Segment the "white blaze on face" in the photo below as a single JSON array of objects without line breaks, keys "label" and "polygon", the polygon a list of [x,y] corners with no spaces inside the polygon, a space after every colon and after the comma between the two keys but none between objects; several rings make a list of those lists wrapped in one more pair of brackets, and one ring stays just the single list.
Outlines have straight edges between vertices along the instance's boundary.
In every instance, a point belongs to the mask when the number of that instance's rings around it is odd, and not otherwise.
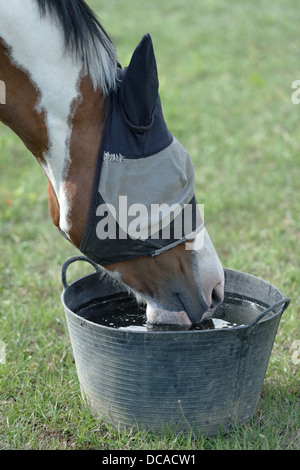
[{"label": "white blaze on face", "polygon": [[78,87],[81,67],[65,53],[63,33],[49,19],[40,17],[37,3],[33,0],[0,0],[0,35],[11,49],[11,58],[15,66],[22,69],[30,78],[38,92],[38,101],[36,105],[37,112],[45,112],[48,135],[48,150],[44,157],[46,162],[44,168],[56,194],[60,208],[60,228],[68,234],[70,227],[69,219],[70,201],[64,187],[65,182],[70,162],[70,139],[72,130],[71,115],[72,103],[79,95]]}]

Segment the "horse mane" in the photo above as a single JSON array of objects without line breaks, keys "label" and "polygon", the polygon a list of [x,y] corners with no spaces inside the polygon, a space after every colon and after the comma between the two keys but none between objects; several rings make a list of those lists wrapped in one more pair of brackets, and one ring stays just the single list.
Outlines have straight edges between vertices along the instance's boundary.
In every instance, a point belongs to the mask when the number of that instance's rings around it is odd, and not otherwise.
[{"label": "horse mane", "polygon": [[38,5],[41,17],[50,16],[56,24],[60,24],[64,37],[66,52],[74,56],[76,60],[83,64],[84,73],[89,75],[93,82],[94,88],[101,87],[106,96],[116,85],[116,77],[117,59],[114,45],[89,6],[82,0],[36,0]]}]

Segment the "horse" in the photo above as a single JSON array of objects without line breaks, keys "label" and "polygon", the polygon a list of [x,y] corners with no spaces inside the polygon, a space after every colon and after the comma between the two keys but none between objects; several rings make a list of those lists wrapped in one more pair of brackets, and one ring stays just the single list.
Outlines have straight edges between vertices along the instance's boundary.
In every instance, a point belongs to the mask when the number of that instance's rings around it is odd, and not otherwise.
[{"label": "horse", "polygon": [[[114,44],[89,6],[82,0],[0,0],[0,80],[5,86],[5,96],[0,103],[0,120],[18,136],[33,155],[41,167],[48,183],[48,200],[51,219],[63,236],[81,251],[95,193],[95,174],[100,166],[103,181],[104,164],[108,164],[121,174],[118,181],[106,174],[105,184],[112,195],[121,197],[117,183],[131,191],[132,195],[146,193],[149,202],[165,201],[171,193],[175,197],[188,187],[190,198],[193,179],[191,165],[179,144],[167,129],[163,119],[159,101],[157,71],[151,40],[146,35],[133,58],[128,71],[122,69],[118,61]],[[102,271],[123,285],[141,302],[145,303],[148,321],[157,323],[190,326],[211,315],[224,298],[224,272],[218,255],[203,224],[201,230],[202,242],[199,247],[197,231],[171,242],[166,242],[163,248],[148,252],[143,249],[143,240],[131,239],[131,255],[110,257],[110,242],[103,237],[100,248],[107,254],[106,263],[99,262]],[[103,149],[108,110],[113,98],[115,105],[134,131],[135,142],[145,142],[153,121],[156,132],[151,141],[155,158],[144,156],[135,160],[116,151]],[[119,146],[122,139],[110,120],[112,129],[111,147]],[[138,176],[129,183],[126,168],[138,168],[144,178]],[[120,237],[114,241],[114,249],[122,254],[123,241]],[[164,173],[164,167],[154,166],[153,161],[168,162],[171,168]],[[165,147],[173,152],[170,159],[160,157]],[[153,239],[151,246],[160,247]],[[172,163],[175,154],[177,164]],[[139,128],[133,123],[138,120]]]}]

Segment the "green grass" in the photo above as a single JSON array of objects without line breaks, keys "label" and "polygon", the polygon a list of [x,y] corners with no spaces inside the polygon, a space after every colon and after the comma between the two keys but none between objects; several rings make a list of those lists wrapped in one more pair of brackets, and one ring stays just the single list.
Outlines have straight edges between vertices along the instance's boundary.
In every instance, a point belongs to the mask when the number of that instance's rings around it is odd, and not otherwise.
[{"label": "green grass", "polygon": [[[275,285],[293,301],[280,322],[259,404],[252,420],[244,427],[228,435],[211,438],[167,434],[160,437],[142,431],[116,430],[92,417],[82,401],[61,301],[60,269],[64,260],[77,252],[56,232],[50,220],[47,205],[47,183],[40,168],[18,139],[4,125],[0,126],[0,339],[7,344],[6,364],[0,366],[0,449],[175,449],[299,449],[299,366],[292,361],[293,342],[299,339],[300,271],[300,219],[299,215],[300,147],[299,133],[300,107],[291,103],[291,82],[300,78],[299,7],[297,0],[224,1],[220,0],[182,1],[111,0],[107,2],[89,1],[114,40],[121,63],[126,66],[134,48],[144,33],[150,32],[155,46],[160,78],[160,91],[166,119],[171,130],[189,151],[196,169],[196,190],[198,202],[205,204],[206,224],[224,266],[255,274]],[[69,277],[81,277],[82,271],[73,266]]]}]

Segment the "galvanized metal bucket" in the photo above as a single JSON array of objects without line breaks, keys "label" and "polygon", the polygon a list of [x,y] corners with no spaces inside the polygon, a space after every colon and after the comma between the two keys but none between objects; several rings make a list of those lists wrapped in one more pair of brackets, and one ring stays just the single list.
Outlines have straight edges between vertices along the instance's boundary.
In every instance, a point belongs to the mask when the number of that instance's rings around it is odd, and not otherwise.
[{"label": "galvanized metal bucket", "polygon": [[[209,435],[228,432],[236,426],[245,424],[253,415],[259,399],[279,321],[289,302],[278,289],[265,281],[246,273],[225,269],[225,294],[234,293],[254,299],[267,305],[267,309],[256,317],[241,318],[244,325],[232,328],[195,331],[161,331],[153,332],[129,331],[107,327],[87,320],[74,312],[94,300],[125,293],[107,279],[101,281],[97,266],[85,257],[79,256],[68,259],[62,269],[63,294],[62,299],[82,393],[87,400],[91,410],[95,415],[121,427],[139,426],[159,433],[165,430],[188,432],[192,430]],[[70,264],[83,259],[94,266],[96,272],[79,279],[69,285],[65,275]]]}]

